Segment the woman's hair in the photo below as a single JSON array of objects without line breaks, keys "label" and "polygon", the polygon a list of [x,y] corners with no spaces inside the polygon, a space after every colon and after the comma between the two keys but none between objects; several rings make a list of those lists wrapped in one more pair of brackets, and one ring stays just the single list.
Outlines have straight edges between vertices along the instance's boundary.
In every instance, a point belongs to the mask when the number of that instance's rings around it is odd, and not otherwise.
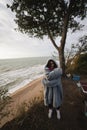
[{"label": "woman's hair", "polygon": [[57,68],[58,66],[54,60],[50,59],[51,60],[48,60],[46,67],[50,68],[51,66],[51,61],[54,65],[54,68]]}]

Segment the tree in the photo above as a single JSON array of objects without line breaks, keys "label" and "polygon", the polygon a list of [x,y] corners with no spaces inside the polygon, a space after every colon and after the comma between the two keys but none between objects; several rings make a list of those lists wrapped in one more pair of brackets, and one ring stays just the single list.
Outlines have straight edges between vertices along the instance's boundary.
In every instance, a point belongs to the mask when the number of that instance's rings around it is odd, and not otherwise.
[{"label": "tree", "polygon": [[87,53],[87,36],[85,35],[82,37],[81,37],[76,45],[72,44],[71,49],[70,51],[69,48],[66,52],[66,65],[69,61],[72,62],[74,58],[81,55],[82,54],[83,54]]},{"label": "tree", "polygon": [[[10,7],[12,11],[16,13],[16,17],[15,21],[18,25],[18,28],[21,32],[29,34],[31,36],[37,37],[39,38],[43,38],[44,36],[48,36],[50,39],[52,43],[57,50],[59,54],[59,56],[60,66],[62,67],[64,74],[65,72],[65,65],[64,50],[66,41],[67,31],[68,33],[68,28],[71,28],[74,32],[76,29],[80,29],[81,26],[80,26],[79,22],[76,21],[75,17],[81,17],[81,19],[84,19],[86,17],[87,5],[87,1],[85,0],[68,0],[68,3],[67,0],[13,0],[12,5],[8,6],[9,7]],[[55,40],[58,36],[62,36],[61,37],[60,43],[56,43]]]},{"label": "tree", "polygon": [[87,74],[87,70],[86,72],[87,68],[87,36],[85,35],[80,38],[79,39],[78,43],[76,45],[72,44],[71,49],[66,50],[65,55],[66,53],[66,59],[65,57],[66,63],[66,73],[74,73]]},{"label": "tree", "polygon": [[77,50],[76,55],[74,56],[80,55],[82,53],[87,53],[87,36],[85,35],[79,39],[79,43],[77,43],[75,47],[73,44],[73,48],[76,48]]},{"label": "tree", "polygon": [[66,73],[69,74],[73,75],[74,74],[83,74],[83,75],[87,74],[87,53],[82,53],[80,54],[75,56],[74,59],[69,59],[66,65]]}]

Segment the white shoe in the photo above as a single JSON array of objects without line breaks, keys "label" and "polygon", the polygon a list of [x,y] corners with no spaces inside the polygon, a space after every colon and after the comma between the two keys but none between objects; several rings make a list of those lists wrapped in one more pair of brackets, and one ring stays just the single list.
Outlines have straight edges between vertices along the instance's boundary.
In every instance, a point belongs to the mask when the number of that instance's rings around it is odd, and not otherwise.
[{"label": "white shoe", "polygon": [[52,109],[49,109],[48,116],[48,118],[51,118],[52,116],[52,111],[53,113]]},{"label": "white shoe", "polygon": [[57,119],[60,119],[61,118],[60,113],[60,111],[58,110],[56,110],[57,114]]}]

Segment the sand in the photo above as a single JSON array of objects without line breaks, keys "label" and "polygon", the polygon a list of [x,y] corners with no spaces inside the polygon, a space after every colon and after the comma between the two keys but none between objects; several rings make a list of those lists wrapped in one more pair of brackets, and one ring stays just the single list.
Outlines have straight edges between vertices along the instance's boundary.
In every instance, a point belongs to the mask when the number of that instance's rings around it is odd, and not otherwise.
[{"label": "sand", "polygon": [[38,78],[40,79],[37,79],[31,82],[25,86],[18,90],[12,94],[11,95],[13,102],[14,100],[16,104],[21,104],[22,102],[26,102],[33,99],[35,97],[39,96],[41,94],[42,90],[43,86],[42,88],[41,79],[43,78]]},{"label": "sand", "polygon": [[17,113],[17,108],[18,110],[20,105],[21,107],[21,104],[25,102],[26,103],[28,103],[34,99],[34,98],[39,97],[40,97],[40,96],[43,92],[43,87],[41,82],[42,78],[43,77],[39,78],[31,82],[25,86],[20,89],[16,91],[12,94],[10,95],[12,99],[11,98],[12,102],[11,101],[10,105],[9,109],[11,110],[11,115],[10,113],[9,117],[5,117],[1,122],[0,126],[4,125],[5,123],[11,120],[15,117]]}]

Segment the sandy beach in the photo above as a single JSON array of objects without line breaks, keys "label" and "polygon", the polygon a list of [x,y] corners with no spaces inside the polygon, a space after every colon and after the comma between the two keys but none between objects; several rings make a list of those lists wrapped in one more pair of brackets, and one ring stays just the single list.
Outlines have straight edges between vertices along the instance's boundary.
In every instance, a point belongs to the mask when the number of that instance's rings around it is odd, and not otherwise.
[{"label": "sandy beach", "polygon": [[21,104],[25,102],[25,103],[29,103],[27,102],[31,101],[36,97],[40,97],[41,94],[42,96],[43,88],[43,87],[41,83],[42,78],[43,77],[39,78],[31,82],[25,86],[18,90],[12,94],[10,95],[12,99],[12,103],[11,101],[10,106],[9,110],[10,108],[12,112],[10,116],[5,118],[1,121],[1,125],[5,124],[6,122],[11,120],[15,117],[17,109],[18,109]]},{"label": "sandy beach", "polygon": [[42,86],[41,82],[42,78],[38,78],[40,79],[37,79],[31,82],[25,86],[18,90],[12,94],[11,95],[13,102],[14,100],[16,104],[20,104],[18,103],[22,104],[20,103],[25,102],[29,101],[35,97],[39,96],[41,92],[43,87]]}]

